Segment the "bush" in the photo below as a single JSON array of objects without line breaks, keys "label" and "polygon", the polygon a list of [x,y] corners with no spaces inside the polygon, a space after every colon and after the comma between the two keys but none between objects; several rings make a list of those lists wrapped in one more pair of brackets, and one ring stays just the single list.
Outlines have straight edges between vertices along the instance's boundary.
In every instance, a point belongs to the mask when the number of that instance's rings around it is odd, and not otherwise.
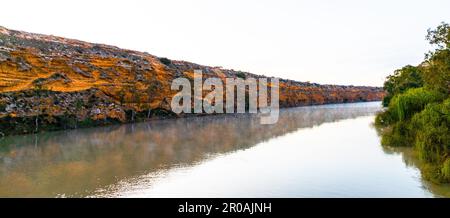
[{"label": "bush", "polygon": [[396,118],[390,110],[387,110],[378,114],[377,115],[375,119],[375,125],[378,127],[385,127],[392,124],[396,122]]},{"label": "bush", "polygon": [[4,112],[6,109],[7,105],[5,103],[1,102],[0,103],[0,112]]},{"label": "bush", "polygon": [[161,62],[162,63],[167,66],[171,65],[172,63],[173,62],[169,59],[164,57],[163,58],[159,58],[159,59]]},{"label": "bush", "polygon": [[385,130],[382,136],[381,143],[382,145],[399,147],[400,146],[413,146],[414,144],[414,140],[415,136],[413,131],[411,131],[410,125],[410,121],[401,121],[391,125],[389,128],[385,129]]},{"label": "bush", "polygon": [[246,79],[246,77],[245,73],[239,71],[239,72],[236,73],[236,76],[239,78]]},{"label": "bush", "polygon": [[409,119],[415,114],[423,110],[427,104],[439,101],[443,98],[442,94],[435,92],[426,90],[425,88],[416,88],[408,90],[406,93],[400,95],[394,96],[389,105],[389,110],[393,119],[397,121],[401,121]]},{"label": "bush", "polygon": [[450,102],[450,98],[439,104],[437,103],[428,105],[423,111],[415,115],[412,119],[410,128],[415,130],[416,137],[415,138],[415,147],[421,160],[425,162],[425,167],[422,169],[426,178],[438,183],[445,182],[443,183],[450,182]]},{"label": "bush", "polygon": [[382,101],[382,105],[385,107],[389,106],[389,104],[392,99],[392,95],[388,94],[387,93],[385,97],[384,97]]},{"label": "bush", "polygon": [[444,181],[449,182],[450,182],[450,158],[447,158],[447,159],[444,163],[441,169],[441,174]]},{"label": "bush", "polygon": [[448,157],[450,148],[450,99],[448,99],[440,104],[433,104],[429,105],[421,112],[415,115],[412,120],[412,128],[416,129],[416,142],[415,144],[421,159],[427,162],[434,163],[442,163]]}]

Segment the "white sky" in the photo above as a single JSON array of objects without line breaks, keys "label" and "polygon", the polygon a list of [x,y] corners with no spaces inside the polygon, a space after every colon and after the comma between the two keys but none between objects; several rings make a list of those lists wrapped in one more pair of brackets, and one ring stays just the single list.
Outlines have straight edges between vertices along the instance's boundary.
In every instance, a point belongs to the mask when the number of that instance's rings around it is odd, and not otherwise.
[{"label": "white sky", "polygon": [[425,40],[426,28],[433,28],[443,21],[450,22],[450,0],[375,0],[371,1],[357,0],[312,0],[308,1],[282,0],[167,0],[153,1],[131,0],[68,0],[64,1],[44,0],[5,0],[0,5],[0,25],[8,28],[38,33],[49,34],[99,43],[115,45],[124,48],[147,52],[159,56],[165,56],[172,59],[185,60],[205,65],[218,66],[260,74],[297,80],[331,84],[382,85],[385,77],[394,70],[408,64],[418,64],[430,48]]}]

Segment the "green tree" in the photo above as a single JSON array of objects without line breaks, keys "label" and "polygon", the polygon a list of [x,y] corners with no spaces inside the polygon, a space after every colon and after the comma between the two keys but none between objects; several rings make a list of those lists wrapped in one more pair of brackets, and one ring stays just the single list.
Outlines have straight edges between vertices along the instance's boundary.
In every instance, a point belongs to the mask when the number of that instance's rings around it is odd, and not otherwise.
[{"label": "green tree", "polygon": [[424,78],[425,82],[428,87],[449,95],[450,89],[450,25],[446,23],[443,23],[434,30],[428,30],[427,39],[431,45],[435,45],[437,49],[428,53],[425,61],[426,67],[424,71]]},{"label": "green tree", "polygon": [[393,96],[404,93],[406,91],[411,88],[417,88],[423,86],[422,71],[422,67],[416,67],[408,65],[395,71],[393,75],[388,76],[384,84],[384,88],[387,93],[386,97],[383,100],[383,105],[388,106]]},{"label": "green tree", "polygon": [[413,146],[425,164],[421,169],[425,178],[438,183],[446,183],[450,182],[450,100],[449,96],[450,86],[450,25],[443,23],[433,30],[428,30],[427,40],[437,48],[427,54],[423,63],[416,67],[412,66],[407,66],[394,72],[394,75],[388,77],[384,85],[387,95],[383,102],[385,106],[389,106],[387,110],[377,116],[376,123],[378,126],[382,126],[382,144],[392,146]]},{"label": "green tree", "polygon": [[442,22],[436,29],[428,29],[426,38],[429,42],[430,44],[435,45],[437,46],[439,50],[446,49],[450,48],[450,25],[446,23]]},{"label": "green tree", "polygon": [[441,94],[436,92],[430,91],[422,87],[422,88],[409,89],[408,91],[402,94],[396,95],[392,100],[389,105],[389,110],[392,111],[392,115],[397,116],[393,118],[396,121],[402,121],[410,119],[414,114],[419,112],[423,110],[427,104],[441,101],[443,98]]}]

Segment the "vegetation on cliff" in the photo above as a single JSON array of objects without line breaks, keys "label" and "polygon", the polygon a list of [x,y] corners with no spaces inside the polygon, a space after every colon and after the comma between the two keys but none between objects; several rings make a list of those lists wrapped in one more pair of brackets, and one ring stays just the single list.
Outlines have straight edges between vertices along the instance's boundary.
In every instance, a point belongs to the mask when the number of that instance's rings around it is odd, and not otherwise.
[{"label": "vegetation on cliff", "polygon": [[429,52],[426,56],[424,62],[417,66],[406,66],[399,70],[395,71],[394,75],[388,76],[384,86],[387,94],[382,103],[388,108],[384,112],[379,114],[376,119],[377,126],[381,127],[382,139],[382,144],[392,146],[411,146],[415,148],[419,157],[424,163],[422,170],[424,177],[434,182],[441,183],[450,183],[450,100],[449,96],[450,90],[450,25],[443,23],[434,30],[428,30],[427,38],[431,45],[436,46],[436,50]]},{"label": "vegetation on cliff", "polygon": [[[193,82],[194,70],[202,70],[204,79],[213,77],[222,79],[229,78],[260,78],[264,76],[244,72],[200,65],[183,61],[178,61],[154,56],[147,53],[121,49],[113,46],[89,43],[71,39],[12,30],[0,27],[0,134],[14,134],[29,133],[47,130],[74,128],[115,123],[133,122],[161,117],[186,115],[176,115],[171,112],[170,103],[176,92],[171,90],[171,81],[182,76]],[[330,103],[338,103],[381,100],[384,94],[383,90],[379,87],[323,85],[280,79],[280,107],[289,107]]]}]

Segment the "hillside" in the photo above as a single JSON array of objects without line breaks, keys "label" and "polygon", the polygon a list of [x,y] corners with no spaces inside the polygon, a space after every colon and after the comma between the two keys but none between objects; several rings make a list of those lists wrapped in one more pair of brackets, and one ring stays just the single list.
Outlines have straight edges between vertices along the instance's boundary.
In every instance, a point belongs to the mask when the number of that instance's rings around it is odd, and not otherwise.
[{"label": "hillside", "polygon": [[[147,53],[121,49],[113,46],[91,43],[59,37],[16,31],[0,27],[0,135],[19,134],[47,130],[61,129],[130,122],[169,116],[184,116],[173,114],[170,109],[171,98],[177,92],[169,90],[172,80],[179,77],[192,78],[194,69],[201,69],[205,77],[217,77],[223,79],[227,77],[262,77],[250,73],[200,65],[183,61],[176,61],[158,57]],[[382,100],[384,93],[382,88],[374,87],[323,85],[280,79],[280,107],[288,107],[321,104]]]}]

